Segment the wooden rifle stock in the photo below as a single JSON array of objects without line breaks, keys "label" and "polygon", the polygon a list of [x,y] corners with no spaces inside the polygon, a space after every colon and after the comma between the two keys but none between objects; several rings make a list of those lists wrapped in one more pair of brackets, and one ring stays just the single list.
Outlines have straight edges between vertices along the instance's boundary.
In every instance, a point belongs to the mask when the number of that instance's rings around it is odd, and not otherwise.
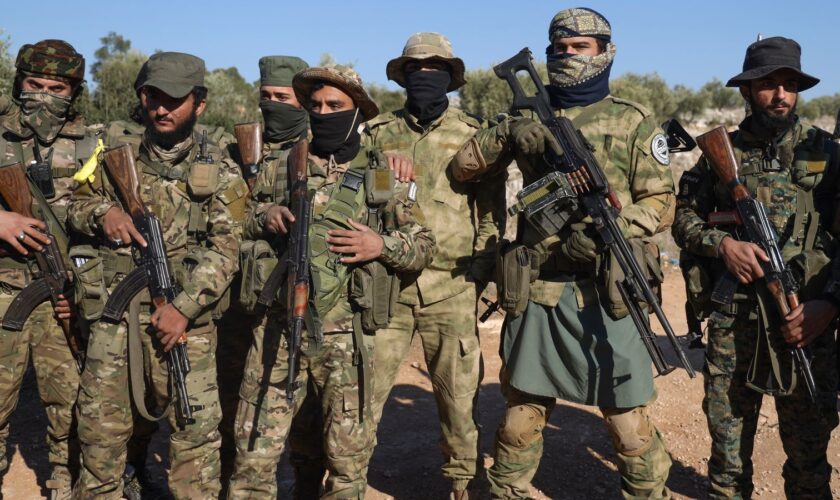
[{"label": "wooden rifle stock", "polygon": [[738,182],[738,166],[733,147],[725,127],[721,126],[697,137],[696,141],[716,175],[724,184],[730,187],[732,198],[736,201],[751,197],[745,186]]},{"label": "wooden rifle stock", "polygon": [[259,122],[250,122],[234,125],[234,135],[236,139],[244,177],[250,189],[252,189],[259,171],[259,164],[262,152],[262,137]]},{"label": "wooden rifle stock", "polygon": [[145,215],[145,208],[140,195],[140,185],[136,169],[133,151],[127,143],[120,146],[106,150],[103,154],[103,158],[112,182],[128,213],[134,217]]}]

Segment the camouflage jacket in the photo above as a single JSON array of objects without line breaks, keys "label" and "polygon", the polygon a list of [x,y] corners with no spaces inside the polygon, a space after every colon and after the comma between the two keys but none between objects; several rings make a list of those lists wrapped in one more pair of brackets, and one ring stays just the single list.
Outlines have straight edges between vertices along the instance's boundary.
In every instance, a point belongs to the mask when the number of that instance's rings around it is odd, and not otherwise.
[{"label": "camouflage jacket", "polygon": [[[618,221],[628,238],[649,237],[669,227],[674,203],[674,183],[670,172],[668,154],[659,147],[664,139],[663,132],[649,111],[633,102],[609,96],[588,106],[556,111],[558,115],[569,118],[595,149],[594,155],[604,171],[623,208]],[[465,179],[506,167],[514,159],[521,172],[526,185],[540,179],[547,169],[542,157],[523,155],[511,140],[509,132],[510,118],[496,126],[479,132],[475,138],[488,167],[483,171],[457,171],[454,175]],[[540,270],[540,276],[531,286],[530,296],[532,301],[549,306],[556,306],[565,285],[562,281],[554,281],[544,276],[561,272],[580,271],[579,266],[567,261],[556,249],[567,238],[570,230],[569,225],[561,233],[542,240],[534,229],[524,223],[518,238],[537,251],[544,262]]]},{"label": "camouflage jacket", "polygon": [[248,208],[248,216],[245,222],[244,235],[246,239],[271,238],[271,235],[265,233],[263,228],[264,216],[268,209],[275,204],[286,205],[289,188],[288,181],[288,169],[287,162],[289,151],[297,141],[293,140],[276,143],[264,142],[260,164],[260,168],[249,199]]},{"label": "camouflage jacket", "polygon": [[[418,205],[409,200],[406,190],[398,188],[394,195],[380,211],[380,218],[383,227],[381,233],[384,244],[379,261],[398,273],[418,272],[430,263],[435,251],[435,239],[432,233],[425,225],[425,219]],[[343,164],[336,164],[333,159],[327,160],[310,154],[308,164],[308,186],[310,193],[314,193],[312,201],[312,222],[317,222],[340,185],[345,173],[351,165],[357,163],[361,155],[367,155],[366,148],[362,148],[356,159]],[[262,227],[268,208],[273,205],[273,186],[269,188],[274,178],[267,169],[260,172],[251,203],[248,218],[248,226]],[[353,313],[348,298],[348,290],[345,285],[341,292],[341,298],[334,307],[320,318],[323,333],[352,332]],[[314,232],[310,226],[309,250],[313,259],[318,250],[328,248],[323,238]],[[361,203],[353,220],[368,225],[367,205]],[[338,259],[336,255],[331,260],[342,266]],[[284,193],[283,204],[289,198]],[[316,287],[314,291],[316,297],[320,292]],[[263,189],[257,186],[268,187]]]},{"label": "camouflage jacket", "polygon": [[[787,261],[806,250],[813,250],[823,254],[831,252],[831,238],[825,227],[832,218],[836,185],[834,177],[828,179],[824,174],[830,171],[836,176],[837,167],[829,168],[831,157],[824,149],[825,135],[818,133],[817,129],[798,121],[793,128],[777,140],[767,140],[754,133],[753,119],[747,117],[731,136],[739,165],[738,174],[741,181],[755,198],[764,204],[769,220],[777,235],[783,258]],[[725,270],[722,260],[718,259],[718,247],[725,236],[738,237],[735,226],[710,226],[707,221],[712,212],[736,210],[729,189],[719,181],[703,155],[696,165],[681,176],[676,215],[672,231],[677,244],[683,249],[698,256],[710,258],[715,268],[708,271],[716,278]],[[752,287],[740,286],[739,293],[752,295]],[[813,203],[810,209],[803,203]],[[812,236],[807,236],[813,225]]]},{"label": "camouflage jacket", "polygon": [[[188,176],[199,148],[198,143],[199,136],[195,132],[191,139],[193,143],[186,155],[174,162],[150,160],[151,153],[141,144],[136,144],[131,136],[124,139],[134,147],[142,200],[160,219],[167,256],[181,292],[176,296],[173,305],[188,318],[194,319],[208,311],[225,292],[238,268],[238,252],[246,206],[248,190],[238,168],[229,158],[223,157],[221,148],[213,147],[210,152],[219,167],[218,182],[214,192],[201,198],[192,195],[188,185]],[[98,171],[95,182],[82,185],[74,194],[69,208],[68,221],[72,230],[85,235],[98,238],[104,247],[101,219],[110,208],[121,205],[107,176]],[[130,248],[123,247],[115,252],[117,256],[130,255]],[[120,138],[109,137],[108,143],[120,142]],[[188,276],[178,270],[189,268]]]},{"label": "camouflage jacket", "polygon": [[[56,196],[48,200],[50,208],[58,220],[66,229],[67,209],[72,193],[76,186],[73,176],[77,170],[93,153],[96,146],[97,136],[94,130],[86,126],[83,118],[79,116],[75,120],[65,123],[57,138],[49,146],[39,145],[38,149],[42,159],[51,166]],[[27,167],[34,162],[36,138],[32,132],[20,123],[20,108],[7,98],[0,98],[0,156],[0,166],[21,162]],[[28,282],[29,273],[24,260],[5,257],[0,259],[0,282],[19,289]]]},{"label": "camouflage jacket", "polygon": [[468,288],[474,280],[484,284],[490,281],[494,262],[495,246],[499,233],[493,211],[497,195],[504,195],[504,176],[499,176],[479,185],[457,181],[448,174],[447,168],[454,155],[478,130],[485,128],[481,121],[457,108],[449,107],[444,114],[426,127],[421,126],[413,115],[404,109],[380,115],[367,123],[368,133],[364,136],[370,144],[386,153],[398,153],[413,160],[416,177],[418,205],[422,208],[428,226],[436,237],[438,250],[431,264],[418,275],[405,278],[399,301],[410,304],[429,304],[454,296]]}]

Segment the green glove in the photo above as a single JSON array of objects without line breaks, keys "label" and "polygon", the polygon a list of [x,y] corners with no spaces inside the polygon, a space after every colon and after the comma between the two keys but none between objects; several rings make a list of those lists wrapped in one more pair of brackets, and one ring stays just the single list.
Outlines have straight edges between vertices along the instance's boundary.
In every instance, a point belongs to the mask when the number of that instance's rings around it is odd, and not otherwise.
[{"label": "green glove", "polygon": [[576,223],[571,225],[572,230],[567,239],[560,246],[559,251],[563,256],[576,263],[587,264],[593,262],[599,253],[599,246],[586,232],[587,225],[584,223]]},{"label": "green glove", "polygon": [[528,118],[513,118],[509,126],[509,134],[519,151],[527,155],[539,154],[541,156],[545,151],[546,142],[557,153],[559,149],[551,133],[543,124]]}]

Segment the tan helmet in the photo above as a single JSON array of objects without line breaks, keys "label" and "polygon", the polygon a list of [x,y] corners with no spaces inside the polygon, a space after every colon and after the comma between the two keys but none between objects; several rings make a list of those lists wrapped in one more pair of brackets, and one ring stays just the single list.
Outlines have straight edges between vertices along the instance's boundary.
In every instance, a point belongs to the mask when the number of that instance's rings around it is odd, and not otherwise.
[{"label": "tan helmet", "polygon": [[405,87],[405,80],[404,65],[411,60],[435,60],[447,63],[451,68],[451,81],[447,91],[456,90],[465,84],[465,67],[462,60],[454,56],[451,43],[444,35],[432,32],[421,32],[411,36],[406,43],[401,56],[389,61],[386,67],[386,74],[389,79],[394,81],[401,86]]},{"label": "tan helmet", "polygon": [[311,101],[312,88],[315,83],[322,82],[336,86],[345,92],[353,99],[354,103],[364,117],[365,121],[370,120],[379,114],[379,108],[365,89],[361,78],[356,71],[349,67],[337,64],[332,64],[321,67],[314,67],[302,70],[295,75],[292,82],[293,89],[299,102],[306,103]]}]

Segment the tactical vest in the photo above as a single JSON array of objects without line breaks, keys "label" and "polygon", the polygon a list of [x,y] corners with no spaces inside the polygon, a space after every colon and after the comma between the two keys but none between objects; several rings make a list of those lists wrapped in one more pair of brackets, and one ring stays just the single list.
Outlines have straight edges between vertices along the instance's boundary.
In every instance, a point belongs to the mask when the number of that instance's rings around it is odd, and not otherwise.
[{"label": "tactical vest", "polygon": [[[74,141],[74,159],[72,167],[51,165],[51,171],[54,179],[64,179],[73,177],[78,169],[93,153],[97,144],[97,135],[90,130],[86,130],[85,135]],[[4,155],[10,143],[13,157],[3,163],[9,165],[20,162],[27,168],[35,161],[34,147],[24,148],[22,142],[18,140],[16,136],[0,125],[0,155]],[[50,223],[50,232],[62,231],[66,234],[66,226],[67,212],[65,207],[50,204],[43,208],[50,213],[45,214],[49,222],[56,222],[59,224]],[[28,260],[20,257],[7,256],[9,257],[0,257],[0,269],[13,269],[30,270]],[[41,159],[51,164],[51,152],[45,157]],[[67,248],[61,248],[62,252],[66,252]],[[37,197],[33,203],[38,204]],[[66,237],[62,238],[66,241]]]}]

